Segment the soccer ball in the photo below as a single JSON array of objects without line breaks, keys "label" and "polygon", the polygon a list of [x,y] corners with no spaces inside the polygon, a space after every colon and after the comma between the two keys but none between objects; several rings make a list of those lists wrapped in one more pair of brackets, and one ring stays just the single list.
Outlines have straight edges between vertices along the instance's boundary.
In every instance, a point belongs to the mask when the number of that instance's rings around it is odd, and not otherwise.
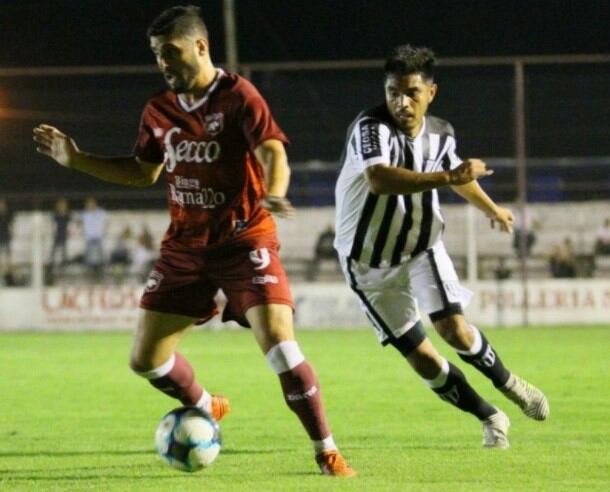
[{"label": "soccer ball", "polygon": [[176,469],[187,472],[194,472],[211,465],[219,454],[221,447],[221,436],[219,424],[206,412],[196,407],[188,406],[174,409],[164,416],[158,426],[155,436],[156,451],[163,460]]}]

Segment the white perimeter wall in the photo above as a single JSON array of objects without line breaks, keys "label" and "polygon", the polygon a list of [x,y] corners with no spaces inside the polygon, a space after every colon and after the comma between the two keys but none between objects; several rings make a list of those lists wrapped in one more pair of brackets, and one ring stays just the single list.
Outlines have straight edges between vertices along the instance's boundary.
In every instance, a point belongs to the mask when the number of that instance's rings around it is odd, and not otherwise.
[{"label": "white perimeter wall", "polygon": [[[46,288],[41,291],[27,288],[0,289],[0,331],[27,330],[130,330],[135,327],[138,302],[142,287],[130,286],[83,287],[58,287]],[[560,324],[607,324],[610,328],[610,279],[588,279],[584,280],[546,280],[530,281],[528,289],[530,309],[528,317],[530,325]],[[304,328],[347,328],[366,327],[368,322],[359,307],[357,299],[344,283],[327,284],[318,282],[314,284],[296,283],[292,285],[296,308],[297,325]],[[516,326],[522,324],[523,288],[519,281],[506,281],[501,284],[490,281],[468,286],[475,292],[474,300],[465,312],[469,320],[482,326]],[[221,324],[217,318],[207,325],[217,329]]]}]

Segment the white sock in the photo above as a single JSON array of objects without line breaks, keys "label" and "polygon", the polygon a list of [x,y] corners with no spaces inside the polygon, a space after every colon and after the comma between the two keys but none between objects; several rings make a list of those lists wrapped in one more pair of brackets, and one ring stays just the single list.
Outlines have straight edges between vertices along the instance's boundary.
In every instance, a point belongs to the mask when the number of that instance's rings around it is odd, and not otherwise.
[{"label": "white sock", "polygon": [[338,450],[331,433],[327,438],[320,440],[312,440],[313,447],[316,454],[318,454],[324,451],[333,450]]},{"label": "white sock", "polygon": [[459,353],[466,355],[474,355],[478,354],[481,350],[483,342],[481,335],[478,329],[473,325],[469,325],[473,333],[474,339],[472,346],[467,350],[455,350]]},{"label": "white sock", "polygon": [[443,387],[446,383],[448,378],[449,370],[450,369],[449,362],[443,358],[441,364],[441,368],[437,376],[430,380],[422,378],[424,381],[431,389],[435,389]]},{"label": "white sock", "polygon": [[203,390],[203,393],[201,397],[195,406],[202,409],[207,412],[211,414],[212,406],[212,395],[205,390]]}]

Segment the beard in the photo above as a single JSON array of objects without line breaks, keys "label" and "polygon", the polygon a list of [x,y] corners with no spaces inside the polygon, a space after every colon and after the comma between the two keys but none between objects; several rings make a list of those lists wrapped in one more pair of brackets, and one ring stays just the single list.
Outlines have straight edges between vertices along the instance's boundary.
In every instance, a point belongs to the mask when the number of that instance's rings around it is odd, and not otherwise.
[{"label": "beard", "polygon": [[195,65],[187,65],[180,70],[172,71],[166,71],[163,75],[168,88],[177,94],[187,92],[192,88],[200,70],[199,66]]}]

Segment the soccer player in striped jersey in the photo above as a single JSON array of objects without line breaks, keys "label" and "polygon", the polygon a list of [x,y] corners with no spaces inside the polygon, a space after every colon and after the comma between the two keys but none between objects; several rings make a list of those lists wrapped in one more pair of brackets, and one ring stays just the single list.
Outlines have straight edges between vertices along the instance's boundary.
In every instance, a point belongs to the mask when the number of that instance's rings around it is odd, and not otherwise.
[{"label": "soccer player in striped jersey", "polygon": [[549,414],[548,401],[542,392],[506,369],[497,353],[483,334],[464,318],[463,310],[473,294],[461,285],[442,241],[444,224],[436,189],[447,185],[484,213],[504,232],[512,232],[514,217],[509,209],[498,206],[480,187],[478,179],[493,174],[480,159],[460,159],[456,153],[456,142],[452,125],[426,113],[438,90],[434,80],[435,57],[431,50],[403,45],[395,48],[385,62],[385,103],[359,114],[349,129],[342,159],[342,169],[336,185],[336,246],[348,285],[358,297],[362,308],[374,327],[381,343],[394,346],[434,392],[444,400],[477,417],[483,423],[483,443],[484,447],[507,448],[509,420],[505,413],[483,399],[469,384],[461,371],[441,356],[426,336],[420,318],[420,309],[427,313],[441,337],[455,349],[461,358],[483,373],[494,385],[533,419],[544,420]]}]

